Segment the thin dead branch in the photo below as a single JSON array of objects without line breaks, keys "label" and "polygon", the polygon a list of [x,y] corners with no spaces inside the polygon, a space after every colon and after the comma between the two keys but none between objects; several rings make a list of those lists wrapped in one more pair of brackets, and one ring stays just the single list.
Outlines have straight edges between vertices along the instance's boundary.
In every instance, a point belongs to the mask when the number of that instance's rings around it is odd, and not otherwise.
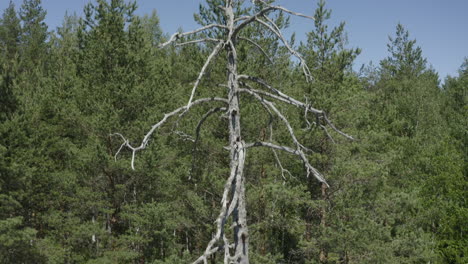
[{"label": "thin dead branch", "polygon": [[[302,69],[307,81],[311,81],[313,79],[310,70],[307,65],[304,58],[295,50],[291,47],[289,43],[285,38],[281,32],[276,29],[277,28],[276,23],[275,25],[273,21],[272,23],[276,26],[273,26],[262,20],[257,17],[256,16],[255,21],[256,21],[263,25],[267,28],[279,38],[290,53],[298,59],[300,63],[300,65]],[[270,21],[268,17],[264,16],[264,18],[268,19]]]},{"label": "thin dead branch", "polygon": [[227,29],[228,28],[224,25],[216,24],[211,24],[209,25],[208,25],[192,31],[182,33],[180,32],[174,33],[169,39],[169,40],[159,45],[159,48],[162,48],[182,38],[183,37],[196,34],[197,33],[210,29],[215,28]]},{"label": "thin dead branch", "polygon": [[265,57],[266,58],[267,58],[271,65],[272,63],[273,65],[273,62],[270,57],[262,47],[258,44],[252,40],[248,38],[240,37],[238,37],[238,39],[246,41],[253,45],[262,52]]},{"label": "thin dead branch", "polygon": [[159,122],[152,126],[148,133],[144,137],[140,145],[135,147],[130,144],[129,140],[125,138],[122,134],[118,133],[111,134],[111,136],[119,136],[123,141],[122,145],[120,146],[119,150],[115,155],[115,159],[119,155],[120,151],[125,147],[129,148],[132,152],[131,166],[133,170],[135,169],[134,165],[135,157],[136,152],[146,148],[150,138],[155,131],[157,129],[167,122],[169,118],[178,114],[183,111],[185,111],[191,107],[199,104],[208,102],[215,101],[226,103],[229,101],[225,98],[213,97],[211,98],[204,98],[196,100],[192,102],[188,105],[178,108],[171,112],[163,115],[164,116]]},{"label": "thin dead branch", "polygon": [[195,138],[193,141],[194,142],[192,152],[192,166],[191,171],[189,175],[189,181],[192,177],[192,175],[195,168],[194,166],[195,164],[194,159],[195,161],[196,148],[197,150],[198,143],[200,136],[200,131],[203,124],[207,119],[210,116],[215,113],[222,111],[226,111],[228,109],[225,107],[216,107],[218,108],[213,108],[208,111],[208,112],[204,114],[198,123],[196,127]]},{"label": "thin dead branch", "polygon": [[204,38],[203,39],[199,39],[183,42],[174,44],[176,45],[174,46],[180,47],[178,46],[183,46],[187,45],[200,43],[213,42],[221,42],[221,40],[213,38]]},{"label": "thin dead branch", "polygon": [[189,109],[191,104],[197,88],[205,73],[207,68],[211,61],[218,53],[223,45],[223,44],[221,41],[213,50],[205,62],[205,63],[202,68],[197,79],[196,80],[194,85],[192,89],[191,95],[187,104],[187,110]]}]

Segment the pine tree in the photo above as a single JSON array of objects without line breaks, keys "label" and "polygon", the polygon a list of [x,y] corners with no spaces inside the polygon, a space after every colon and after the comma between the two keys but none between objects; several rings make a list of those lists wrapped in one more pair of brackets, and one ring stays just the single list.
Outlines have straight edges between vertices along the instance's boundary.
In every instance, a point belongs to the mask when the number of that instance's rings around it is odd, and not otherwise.
[{"label": "pine tree", "polygon": [[422,57],[422,49],[418,46],[416,46],[416,40],[409,40],[409,31],[405,29],[402,24],[397,24],[395,37],[389,37],[389,42],[387,46],[390,56],[381,62],[381,66],[385,73],[395,77],[399,75],[412,76],[420,76],[426,68],[426,59]]},{"label": "pine tree", "polygon": [[16,79],[18,72],[17,66],[18,64],[18,52],[21,30],[19,20],[16,13],[14,4],[10,1],[8,8],[4,12],[0,22],[0,69],[0,121],[10,117],[12,113],[16,110],[17,104],[14,92],[15,79]]},{"label": "pine tree", "polygon": [[[45,62],[47,51],[47,46],[46,42],[48,35],[48,28],[45,22],[46,11],[41,7],[41,0],[24,0],[19,13],[22,24],[21,47],[21,54],[23,58],[23,70],[30,70],[36,66],[34,65],[43,65]],[[40,69],[43,67],[37,67]]]},{"label": "pine tree", "polygon": [[20,20],[19,19],[16,12],[14,3],[11,0],[8,7],[3,13],[3,16],[0,21],[1,28],[0,33],[0,45],[2,48],[2,53],[7,61],[12,61],[17,55],[19,48],[21,32]]}]

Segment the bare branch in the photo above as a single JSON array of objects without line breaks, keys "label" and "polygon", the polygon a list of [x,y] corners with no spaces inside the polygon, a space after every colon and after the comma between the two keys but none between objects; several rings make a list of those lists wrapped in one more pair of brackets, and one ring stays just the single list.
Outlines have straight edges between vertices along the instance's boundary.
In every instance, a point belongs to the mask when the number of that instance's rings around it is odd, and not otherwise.
[{"label": "bare branch", "polygon": [[241,21],[244,21],[251,18],[251,16],[241,16],[243,17],[239,17],[234,20],[234,23],[237,23]]},{"label": "bare branch", "polygon": [[191,95],[187,104],[187,110],[189,109],[191,104],[197,88],[201,80],[205,73],[207,68],[211,61],[217,54],[223,45],[222,43],[219,43],[213,50],[211,54],[210,54],[201,70],[197,79],[192,89]]},{"label": "bare branch", "polygon": [[[312,80],[312,76],[308,67],[301,55],[295,50],[291,46],[285,38],[281,32],[280,28],[266,15],[271,11],[277,10],[285,12],[289,14],[314,20],[314,18],[303,14],[291,11],[281,6],[272,6],[264,1],[258,1],[266,5],[266,7],[257,13],[251,16],[238,18],[238,19],[234,21],[243,21],[233,31],[232,36],[237,37],[238,34],[244,27],[253,22],[256,21],[268,28],[271,32],[278,36],[290,53],[294,56],[299,59],[300,63],[307,81]],[[259,18],[261,17],[265,18],[270,24],[269,24]]]},{"label": "bare branch", "polygon": [[257,2],[257,1],[262,3],[276,10],[280,10],[295,16],[297,16],[310,19],[315,20],[315,18],[311,16],[310,16],[300,13],[289,10],[281,6],[272,6],[270,5],[266,2],[262,0],[255,0],[252,2]]},{"label": "bare branch", "polygon": [[124,138],[122,134],[118,133],[114,133],[109,136],[118,136],[122,138],[123,142],[116,153],[114,157],[115,161],[117,161],[117,156],[118,156],[120,152],[127,143],[128,145],[128,141]]},{"label": "bare branch", "polygon": [[[305,108],[307,106],[304,103],[291,97],[291,96],[285,94],[279,90],[275,88],[270,85],[265,81],[260,78],[246,75],[239,75],[238,78],[240,79],[244,79],[249,80],[261,85],[271,91],[275,94],[289,101],[296,106]],[[324,112],[323,111],[310,107],[308,107],[311,112],[318,114],[322,114]]]},{"label": "bare branch", "polygon": [[225,107],[218,107],[216,108],[210,109],[200,120],[198,124],[197,123],[196,132],[195,143],[198,141],[201,127],[208,117],[213,114],[221,111],[225,111],[228,109]]},{"label": "bare branch", "polygon": [[[278,10],[283,11],[292,15],[293,15],[310,19],[315,20],[315,18],[314,17],[291,11],[281,6],[272,6],[267,3],[264,1],[258,1],[262,3],[267,6],[266,7],[255,14],[250,16],[246,16],[240,17],[235,20],[235,22],[244,21],[236,27],[234,31],[234,36],[243,28],[254,21],[257,18],[265,15],[272,11]],[[256,2],[255,0],[253,1]]]},{"label": "bare branch", "polygon": [[[304,108],[304,120],[305,120],[307,124],[307,128],[306,126],[305,130],[310,130],[311,128],[311,124],[308,119],[308,111],[309,113],[308,109],[310,108],[310,103],[309,105],[308,98],[305,96],[304,96],[306,101],[305,104],[306,104],[306,108]],[[314,121],[313,123],[315,123]]]},{"label": "bare branch", "polygon": [[284,151],[298,156],[303,162],[306,168],[307,172],[307,176],[312,173],[316,179],[325,184],[329,187],[328,183],[325,180],[318,170],[315,169],[310,163],[301,149],[294,149],[286,146],[278,145],[274,144],[270,142],[256,142],[252,143],[249,143],[245,145],[246,148],[257,147],[266,147],[270,148]]},{"label": "bare branch", "polygon": [[248,42],[253,45],[262,52],[264,56],[268,59],[271,64],[273,64],[273,62],[270,57],[261,46],[252,40],[248,38],[240,37],[238,38],[241,40],[243,40]]},{"label": "bare branch", "polygon": [[245,148],[260,147],[266,147],[283,151],[287,152],[291,154],[297,155],[299,154],[297,149],[294,149],[290,147],[281,145],[277,145],[273,143],[269,142],[255,142],[251,143],[247,143],[245,144]]},{"label": "bare branch", "polygon": [[289,124],[289,121],[284,116],[276,107],[273,103],[265,99],[258,94],[248,89],[244,89],[240,88],[238,92],[245,92],[251,94],[261,102],[269,106],[269,108],[273,110],[280,118],[285,124],[287,127],[291,137],[294,143],[300,148],[306,149],[305,148],[305,147],[300,144],[296,137],[294,132],[292,128]]},{"label": "bare branch", "polygon": [[164,115],[164,116],[159,122],[152,126],[148,133],[144,137],[140,145],[135,147],[130,144],[128,139],[125,138],[122,134],[118,133],[111,134],[111,136],[117,136],[121,137],[124,142],[117,153],[116,156],[124,146],[129,148],[132,152],[131,166],[134,171],[134,164],[135,156],[136,152],[146,148],[147,145],[151,136],[155,131],[157,129],[166,123],[169,118],[173,116],[178,114],[183,111],[186,111],[192,106],[207,102],[215,101],[222,102],[228,104],[228,100],[224,98],[213,97],[211,98],[204,98],[196,100],[192,102],[188,105],[178,108],[171,112]]},{"label": "bare branch", "polygon": [[337,144],[336,143],[333,138],[329,133],[327,128],[325,127],[327,126],[321,125],[320,126],[325,132],[327,136],[332,142],[333,144]]},{"label": "bare branch", "polygon": [[208,42],[221,42],[221,40],[213,38],[202,38],[204,39],[200,39],[184,42],[175,44],[175,46],[182,46],[192,44]]},{"label": "bare branch", "polygon": [[169,40],[159,45],[159,48],[162,48],[181,38],[185,36],[192,35],[208,29],[217,28],[226,29],[228,28],[224,25],[216,24],[211,24],[189,32],[180,33],[180,32],[175,33],[171,36]]},{"label": "bare branch", "polygon": [[[197,146],[198,140],[199,142],[200,131],[203,124],[209,116],[215,113],[222,111],[226,111],[228,109],[225,107],[219,107],[211,109],[206,113],[204,114],[197,125],[195,134],[196,134],[195,138],[193,141],[194,143],[192,153],[192,160],[194,160],[195,158],[195,154]],[[191,178],[192,174],[194,170],[194,162],[192,161],[192,167],[191,171],[189,175],[189,181]]]},{"label": "bare branch", "polygon": [[[257,90],[250,87],[247,89],[240,89],[240,92],[246,92],[251,94],[254,93],[261,95],[267,96],[286,103],[293,105],[297,107],[302,108],[309,112],[316,114],[318,116],[323,117],[327,125],[328,125],[335,131],[339,134],[350,140],[354,140],[354,138],[338,129],[333,124],[328,118],[325,112],[321,110],[311,107],[309,103],[304,103],[289,96],[276,89],[268,84],[264,81],[262,79],[246,75],[239,75],[238,78],[241,79],[245,79],[253,81],[263,86],[273,92],[274,94],[269,93],[261,90]],[[328,131],[325,132],[328,134]]]},{"label": "bare branch", "polygon": [[[284,181],[286,180],[286,177],[284,175],[285,172],[291,176],[289,177],[293,177],[289,170],[288,170],[284,168],[280,159],[275,149],[273,148],[271,148],[272,151],[274,155],[276,161],[281,170],[281,174]],[[274,117],[267,105],[263,102],[260,102],[269,114],[270,120],[269,118],[269,123],[268,125],[270,132],[269,138],[270,142],[273,142],[273,125],[272,125]]]},{"label": "bare branch", "polygon": [[311,81],[312,80],[312,76],[310,71],[303,57],[295,50],[291,47],[289,43],[285,38],[277,26],[272,20],[265,16],[262,16],[269,21],[272,25],[269,24],[262,20],[257,17],[255,17],[255,21],[256,21],[268,28],[271,32],[278,36],[278,37],[283,43],[290,53],[294,56],[300,61],[300,65],[302,69],[307,81]]},{"label": "bare branch", "polygon": [[341,131],[335,127],[333,123],[329,120],[325,112],[323,115],[323,117],[324,119],[329,126],[338,133],[343,136],[351,140],[353,140],[355,139],[351,136]]},{"label": "bare branch", "polygon": [[174,134],[178,135],[182,140],[187,141],[195,142],[196,141],[192,138],[193,137],[189,135],[182,131],[180,131],[176,130],[175,132],[174,130]]},{"label": "bare branch", "polygon": [[303,146],[297,139],[293,130],[288,120],[284,116],[276,107],[273,103],[263,98],[259,94],[253,93],[249,93],[254,96],[258,100],[265,103],[284,123],[288,130],[291,138],[296,146],[297,155],[299,155],[307,169],[307,177],[311,172],[315,178],[328,186],[324,178],[319,171],[314,168],[309,162],[302,149],[309,150]]},{"label": "bare branch", "polygon": [[272,151],[279,167],[280,167],[281,173],[281,175],[284,181],[286,181],[286,177],[284,175],[285,172],[289,174],[291,178],[292,177],[293,177],[289,170],[285,169],[282,164],[280,159],[275,149],[272,149]]}]

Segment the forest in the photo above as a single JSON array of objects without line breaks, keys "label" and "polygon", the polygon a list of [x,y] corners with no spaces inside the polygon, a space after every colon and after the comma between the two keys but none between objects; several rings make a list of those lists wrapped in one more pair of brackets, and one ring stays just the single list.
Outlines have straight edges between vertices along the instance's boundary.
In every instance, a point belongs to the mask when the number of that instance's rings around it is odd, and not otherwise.
[{"label": "forest", "polygon": [[337,263],[468,263],[467,157],[468,121],[468,57],[460,67],[457,76],[447,76],[443,81],[424,56],[424,52],[404,25],[397,24],[389,36],[387,57],[374,65],[365,65],[358,71],[352,68],[361,49],[348,47],[345,22],[333,27],[328,24],[332,15],[324,0],[318,0],[306,41],[297,43],[294,34],[286,40],[280,32],[289,27],[291,16],[302,15],[276,6],[274,1],[206,0],[193,17],[203,30],[190,34],[163,32],[156,10],[145,15],[136,15],[137,3],[120,0],[95,0],[83,6],[84,16],[65,15],[62,25],[53,30],[44,22],[47,14],[40,0],[24,0],[20,7],[11,3],[0,15],[0,263],[82,263],[93,264],[116,263],[266,263]]}]

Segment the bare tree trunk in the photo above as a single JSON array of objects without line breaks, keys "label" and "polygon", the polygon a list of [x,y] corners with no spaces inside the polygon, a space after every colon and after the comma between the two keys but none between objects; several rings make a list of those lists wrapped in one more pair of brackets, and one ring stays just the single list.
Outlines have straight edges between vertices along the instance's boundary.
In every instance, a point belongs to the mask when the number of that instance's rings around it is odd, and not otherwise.
[{"label": "bare tree trunk", "polygon": [[[231,202],[236,203],[233,211],[234,241],[235,256],[238,263],[249,264],[248,255],[248,248],[249,244],[247,222],[247,215],[245,195],[245,180],[243,175],[243,171],[245,160],[245,144],[242,139],[241,132],[240,116],[239,97],[239,86],[237,76],[237,55],[234,46],[234,40],[230,40],[231,47],[228,48],[228,82],[229,92],[228,96],[229,108],[229,127],[231,154],[231,175],[235,175],[233,182],[233,197]],[[232,15],[232,7],[228,7],[227,13]],[[230,19],[229,24],[233,24],[234,17],[230,15]]]}]

